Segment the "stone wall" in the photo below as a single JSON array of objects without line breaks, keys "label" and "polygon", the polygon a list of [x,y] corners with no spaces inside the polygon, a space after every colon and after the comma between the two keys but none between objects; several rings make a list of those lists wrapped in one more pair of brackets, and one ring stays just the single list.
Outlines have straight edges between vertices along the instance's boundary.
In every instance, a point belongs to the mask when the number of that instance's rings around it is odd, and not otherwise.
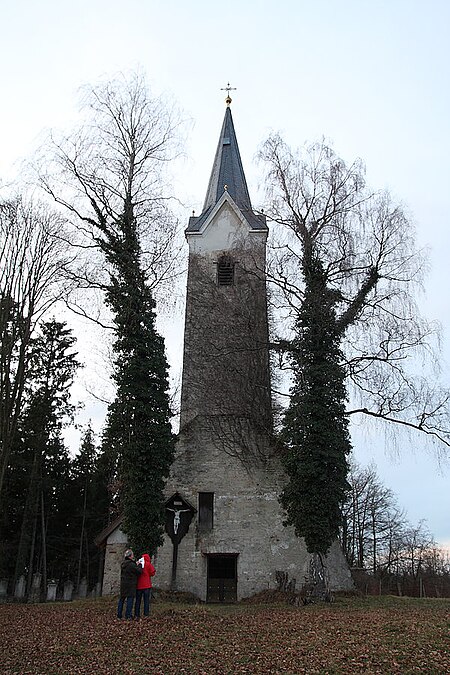
[{"label": "stone wall", "polygon": [[127,537],[118,527],[108,538],[106,544],[103,582],[102,589],[102,595],[114,595],[119,593],[120,589],[120,572],[121,564],[124,558],[124,553],[127,547]]},{"label": "stone wall", "polygon": [[[192,592],[202,600],[206,600],[207,580],[207,558],[209,554],[237,554],[237,599],[243,598],[264,590],[277,588],[276,571],[287,572],[289,579],[295,579],[297,588],[301,587],[308,578],[310,557],[302,540],[297,538],[292,528],[283,526],[283,513],[278,501],[283,475],[277,457],[266,455],[265,460],[253,460],[251,464],[244,464],[237,454],[233,456],[207,438],[207,434],[198,429],[189,436],[182,434],[167,488],[167,495],[176,492],[198,509],[198,492],[214,492],[214,528],[206,533],[199,530],[197,517],[193,520],[186,536],[182,539],[178,549],[177,590]],[[329,554],[327,564],[331,590],[348,590],[354,588],[350,573],[340,548],[336,542]],[[170,588],[173,548],[170,539],[166,536],[163,547],[159,550],[155,559],[156,574],[155,585],[164,589]]]}]

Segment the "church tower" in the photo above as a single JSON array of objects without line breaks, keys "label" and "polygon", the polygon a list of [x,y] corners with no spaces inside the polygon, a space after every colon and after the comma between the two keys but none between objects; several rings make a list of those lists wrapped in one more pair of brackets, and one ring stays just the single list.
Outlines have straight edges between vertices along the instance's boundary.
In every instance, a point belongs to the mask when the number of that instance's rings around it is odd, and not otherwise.
[{"label": "church tower", "polygon": [[265,275],[265,250],[268,231],[264,216],[255,214],[252,209],[234,128],[230,107],[226,111],[202,212],[199,217],[191,217],[186,231],[189,251],[181,409],[181,429],[199,417],[205,419],[233,417],[271,433],[272,424],[268,351],[268,338]]},{"label": "church tower", "polygon": [[[202,213],[190,218],[185,234],[189,247],[180,427],[176,456],[166,488],[166,532],[164,546],[157,552],[155,585],[161,588],[192,592],[205,601],[233,601],[276,586],[276,572],[282,571],[302,585],[308,573],[309,558],[303,541],[297,538],[292,528],[283,526],[283,513],[278,500],[284,480],[272,431],[265,261],[268,230],[265,217],[253,211],[239,151],[230,107],[231,99],[227,96],[227,105]],[[327,557],[331,589],[352,588],[352,583],[342,553],[336,545]]]}]

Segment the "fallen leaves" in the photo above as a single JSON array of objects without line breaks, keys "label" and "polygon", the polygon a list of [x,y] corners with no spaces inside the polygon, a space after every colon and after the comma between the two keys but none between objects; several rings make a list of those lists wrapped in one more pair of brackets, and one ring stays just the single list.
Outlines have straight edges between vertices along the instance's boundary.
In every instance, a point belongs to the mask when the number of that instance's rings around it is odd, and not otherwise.
[{"label": "fallen leaves", "polygon": [[89,673],[94,670],[105,675],[117,673],[149,673],[153,675],[261,673],[425,673],[450,673],[450,656],[447,648],[449,601],[391,601],[387,604],[380,600],[354,601],[346,599],[331,605],[313,605],[297,608],[276,605],[196,606],[171,605],[154,603],[152,617],[137,622],[116,620],[115,606],[110,599],[98,601],[34,605],[0,605],[0,669],[2,673],[40,674]]}]

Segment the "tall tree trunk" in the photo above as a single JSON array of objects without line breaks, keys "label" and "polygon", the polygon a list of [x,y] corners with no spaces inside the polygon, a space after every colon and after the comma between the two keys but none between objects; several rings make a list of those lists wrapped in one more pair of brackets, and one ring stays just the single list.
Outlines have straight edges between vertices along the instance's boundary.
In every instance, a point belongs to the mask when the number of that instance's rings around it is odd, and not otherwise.
[{"label": "tall tree trunk", "polygon": [[86,528],[85,529],[84,534],[85,542],[86,564],[86,575],[87,585],[89,589],[90,581],[90,556],[89,549],[88,532]]},{"label": "tall tree trunk", "polygon": [[32,587],[33,570],[33,566],[35,546],[37,525],[37,510],[34,515],[33,522],[32,536],[31,537],[29,559],[28,565],[27,584],[27,597],[29,599]]},{"label": "tall tree trunk", "polygon": [[40,453],[35,449],[29,484],[23,515],[15,568],[14,585],[20,576],[25,572],[26,564],[29,558],[30,548],[30,532],[32,528],[39,509],[39,505],[40,481],[39,477]]},{"label": "tall tree trunk", "polygon": [[373,573],[375,576],[377,569],[377,535],[375,518],[373,518],[372,521],[372,526],[373,548],[373,552],[372,561]]},{"label": "tall tree trunk", "polygon": [[46,537],[46,525],[45,520],[44,497],[43,491],[42,489],[40,494],[41,500],[41,535],[42,557],[42,585],[45,593],[47,586],[47,560]]},{"label": "tall tree trunk", "polygon": [[76,587],[78,591],[80,583],[81,575],[82,557],[83,551],[83,543],[85,528],[86,515],[87,495],[87,475],[85,479],[84,492],[83,509],[82,518],[82,522],[80,536],[80,540],[78,562],[77,576]]}]

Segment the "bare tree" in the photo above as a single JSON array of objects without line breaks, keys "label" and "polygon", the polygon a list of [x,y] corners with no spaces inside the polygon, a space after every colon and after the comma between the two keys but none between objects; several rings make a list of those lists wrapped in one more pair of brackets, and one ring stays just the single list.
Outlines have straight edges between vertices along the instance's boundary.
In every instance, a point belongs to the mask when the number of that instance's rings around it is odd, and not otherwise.
[{"label": "bare tree", "polygon": [[363,569],[364,573],[356,572],[356,583],[363,592],[410,594],[423,596],[428,595],[444,596],[448,594],[448,554],[438,547],[425,521],[421,520],[414,526],[409,523],[404,512],[399,507],[392,491],[383,486],[373,466],[361,467],[353,461],[349,475],[350,491],[346,502],[343,506],[344,523],[339,537],[350,567]]},{"label": "bare tree", "polygon": [[408,524],[404,511],[393,504],[392,509],[388,511],[383,530],[383,546],[378,549],[377,565],[380,572],[390,574],[399,575],[401,567],[402,552],[404,532]]},{"label": "bare tree", "polygon": [[70,282],[67,277],[67,268],[72,261],[67,253],[65,220],[46,205],[17,197],[0,202],[0,437],[0,491],[1,495],[12,443],[17,427],[29,363],[31,340],[37,325],[52,305],[67,293]]},{"label": "bare tree", "polygon": [[82,119],[79,127],[66,136],[53,133],[45,142],[35,164],[40,185],[66,211],[77,234],[76,245],[78,249],[77,266],[72,269],[80,292],[67,298],[68,305],[76,312],[110,325],[109,317],[101,320],[101,312],[95,313],[87,290],[98,290],[103,294],[110,282],[111,254],[118,251],[124,239],[124,217],[129,214],[136,228],[140,247],[140,260],[147,284],[152,293],[166,298],[173,289],[173,279],[183,271],[180,262],[181,248],[178,233],[178,223],[169,206],[172,200],[167,170],[169,162],[179,154],[179,114],[161,98],[151,97],[142,75],[134,74],[129,77],[123,76],[97,86],[87,86],[82,89]]},{"label": "bare tree", "polygon": [[423,570],[429,557],[429,553],[436,548],[436,543],[425,521],[421,520],[416,526],[410,526],[405,530],[403,540],[403,568],[404,572],[413,578],[417,578]]},{"label": "bare tree", "polygon": [[351,566],[371,569],[374,574],[381,569],[390,571],[395,561],[399,560],[399,544],[403,539],[403,535],[407,522],[404,514],[398,507],[393,492],[382,484],[373,465],[363,468],[353,462],[350,469],[349,478],[350,489],[347,500],[343,507],[343,515],[344,523],[341,534],[341,542],[348,561]]},{"label": "bare tree", "polygon": [[[345,360],[348,387],[354,403],[347,410],[348,415],[360,413],[423,432],[433,439],[441,449],[450,446],[449,391],[437,384],[436,369],[439,362],[436,353],[438,326],[421,318],[415,300],[426,266],[425,255],[415,247],[413,225],[400,204],[395,203],[388,192],[372,192],[366,184],[364,166],[359,160],[348,166],[323,142],[306,146],[300,151],[292,151],[278,134],[268,138],[259,155],[267,167],[266,181],[270,205],[265,214],[279,225],[273,240],[268,276],[272,283],[272,301],[281,319],[280,330],[285,330],[281,340],[276,341],[275,348],[289,353],[304,295],[305,283],[304,273],[313,259],[319,259],[326,273],[326,287],[333,296],[336,319],[334,329],[340,338]],[[413,369],[422,370],[426,361],[430,370],[419,377]]]}]

